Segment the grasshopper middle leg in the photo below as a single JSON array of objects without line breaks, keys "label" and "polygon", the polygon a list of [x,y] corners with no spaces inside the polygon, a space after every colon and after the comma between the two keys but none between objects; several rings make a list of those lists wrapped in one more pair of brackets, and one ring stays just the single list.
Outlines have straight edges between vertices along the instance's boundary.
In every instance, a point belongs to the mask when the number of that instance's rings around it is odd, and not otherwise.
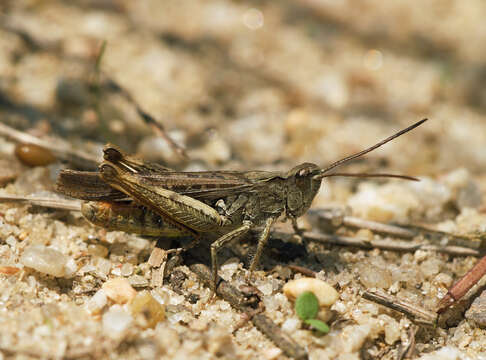
[{"label": "grasshopper middle leg", "polygon": [[271,228],[276,219],[272,218],[268,218],[266,221],[265,226],[259,237],[257,248],[254,258],[253,258],[249,268],[250,276],[251,277],[253,271],[255,270],[259,263],[262,254],[269,237]]}]

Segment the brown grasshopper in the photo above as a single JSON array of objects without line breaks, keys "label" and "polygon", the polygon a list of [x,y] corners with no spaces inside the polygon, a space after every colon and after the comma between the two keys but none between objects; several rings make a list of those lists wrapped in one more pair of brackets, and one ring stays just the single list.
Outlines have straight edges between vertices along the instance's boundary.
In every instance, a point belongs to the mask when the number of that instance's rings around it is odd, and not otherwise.
[{"label": "brown grasshopper", "polygon": [[[260,233],[256,253],[249,267],[250,275],[257,267],[273,223],[282,216],[291,220],[295,231],[299,233],[296,220],[308,210],[321,185],[322,178],[331,176],[392,177],[411,180],[418,180],[409,176],[389,174],[355,174],[329,173],[330,170],[361,156],[377,148],[420,125],[428,119],[424,119],[366,149],[337,161],[322,169],[313,163],[303,163],[286,172],[254,171],[221,171],[179,172],[125,155],[115,146],[109,144],[104,147],[104,160],[99,167],[99,172],[88,172],[65,170],[58,176],[57,191],[69,196],[88,201],[83,204],[82,213],[92,223],[111,229],[152,236],[173,236],[190,235],[194,239],[191,245],[196,244],[201,234],[214,234],[218,239],[211,244],[212,280],[211,291],[215,292],[218,266],[217,253],[222,246],[242,236],[252,228],[264,226]],[[184,249],[172,249],[179,252]]]}]

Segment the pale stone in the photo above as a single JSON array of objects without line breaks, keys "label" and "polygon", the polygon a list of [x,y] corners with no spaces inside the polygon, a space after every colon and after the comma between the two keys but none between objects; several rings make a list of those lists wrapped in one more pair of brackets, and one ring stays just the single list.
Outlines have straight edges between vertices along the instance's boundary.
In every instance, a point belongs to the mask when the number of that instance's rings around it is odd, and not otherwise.
[{"label": "pale stone", "polygon": [[119,304],[127,303],[131,301],[137,294],[136,290],[132,287],[127,279],[123,278],[115,278],[109,280],[103,284],[102,288],[105,292],[108,298]]},{"label": "pale stone", "polygon": [[290,281],[284,285],[283,290],[284,294],[290,299],[292,300],[296,299],[299,295],[307,291],[309,291],[315,294],[318,300],[321,307],[328,307],[334,304],[339,297],[339,293],[330,285],[323,281],[315,278],[303,278],[299,279]]},{"label": "pale stone", "polygon": [[[58,277],[62,277],[66,276],[66,273],[72,274],[72,263],[70,257],[69,257],[54,249],[46,247],[42,245],[33,245],[25,249],[19,261],[25,266],[33,269],[39,272]],[[65,268],[69,261],[69,269]]]}]

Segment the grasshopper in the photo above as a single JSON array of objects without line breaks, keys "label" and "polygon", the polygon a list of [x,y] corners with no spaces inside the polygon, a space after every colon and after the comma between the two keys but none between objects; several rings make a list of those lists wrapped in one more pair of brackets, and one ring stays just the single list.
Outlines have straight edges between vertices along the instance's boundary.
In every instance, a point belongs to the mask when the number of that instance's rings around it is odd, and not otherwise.
[{"label": "grasshopper", "polygon": [[114,145],[109,144],[104,147],[104,160],[99,166],[98,172],[89,172],[65,170],[60,173],[57,183],[57,190],[66,195],[87,201],[82,206],[82,213],[92,223],[111,229],[152,236],[192,236],[193,240],[189,246],[171,250],[178,252],[195,245],[202,234],[211,234],[217,238],[211,245],[212,284],[211,291],[215,294],[218,266],[217,254],[219,249],[256,227],[263,227],[260,233],[256,252],[249,269],[250,276],[257,266],[273,225],[279,218],[290,219],[296,232],[300,233],[296,219],[307,211],[320,188],[323,178],[334,176],[377,177],[392,177],[410,180],[418,180],[410,176],[389,174],[360,174],[328,173],[333,169],[373,150],[417,127],[428,119],[423,119],[366,149],[337,161],[324,168],[311,163],[300,164],[285,172],[257,171],[220,171],[178,172],[157,164],[148,163],[125,154]]}]

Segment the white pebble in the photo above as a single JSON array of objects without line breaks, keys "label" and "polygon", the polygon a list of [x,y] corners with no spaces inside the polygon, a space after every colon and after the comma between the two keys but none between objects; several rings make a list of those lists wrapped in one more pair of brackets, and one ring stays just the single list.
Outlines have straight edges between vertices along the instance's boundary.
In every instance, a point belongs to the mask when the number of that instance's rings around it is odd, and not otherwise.
[{"label": "white pebble", "polygon": [[263,357],[268,360],[271,360],[279,358],[282,354],[282,350],[276,347],[275,347],[267,349],[263,353]]},{"label": "white pebble", "polygon": [[341,342],[341,351],[345,353],[352,353],[358,351],[363,345],[366,340],[372,332],[372,327],[369,323],[365,325],[361,325],[351,326],[346,327],[340,334]]},{"label": "white pebble", "polygon": [[359,280],[365,287],[370,288],[380,288],[387,289],[393,284],[393,280],[391,272],[387,269],[368,264],[364,264],[360,267],[359,276]]},{"label": "white pebble", "polygon": [[133,321],[133,317],[119,306],[115,305],[110,308],[110,310],[103,315],[102,320],[102,324],[104,332],[106,335],[112,338],[120,338],[123,334],[129,327]]},{"label": "white pebble", "polygon": [[65,277],[70,278],[74,276],[76,274],[78,267],[74,259],[73,258],[69,258],[66,263],[65,266]]},{"label": "white pebble", "polygon": [[93,259],[93,263],[96,268],[96,272],[102,277],[106,278],[106,277],[109,273],[111,269],[112,265],[111,261],[107,259],[101,258],[97,257],[99,258]]},{"label": "white pebble", "polygon": [[444,286],[444,287],[448,288],[452,285],[453,281],[453,278],[448,274],[442,273],[438,273],[434,279],[434,283],[440,286]]},{"label": "white pebble", "polygon": [[441,265],[441,261],[437,258],[433,257],[429,257],[429,258],[422,262],[420,265],[421,270],[425,277],[430,277],[435,275],[439,273]]},{"label": "white pebble", "polygon": [[133,265],[129,263],[124,263],[121,268],[121,275],[126,277],[132,275],[133,271]]},{"label": "white pebble", "polygon": [[107,298],[106,294],[103,289],[100,289],[90,298],[86,304],[86,308],[90,313],[95,314],[99,313],[107,303]]},{"label": "white pebble", "polygon": [[439,350],[422,356],[417,360],[454,360],[467,359],[466,354],[463,353],[459,350],[458,349],[451,346],[446,346]]},{"label": "white pebble", "polygon": [[318,300],[321,307],[328,307],[334,304],[339,297],[338,293],[332,286],[321,280],[314,278],[303,278],[299,279],[290,281],[284,285],[283,290],[284,293],[288,298],[292,300],[296,298],[301,294],[306,291],[310,291],[315,294]]},{"label": "white pebble", "polygon": [[15,237],[11,235],[10,236],[9,235],[5,241],[7,245],[8,244],[12,249],[15,249],[15,247],[17,243],[17,241]]},{"label": "white pebble", "polygon": [[268,296],[272,294],[273,290],[273,284],[270,282],[266,282],[262,284],[258,286],[257,285],[258,290],[262,292],[264,294],[262,295]]},{"label": "white pebble", "polygon": [[385,334],[385,341],[388,345],[392,345],[393,344],[400,339],[401,334],[400,325],[395,319],[387,315],[383,314],[378,316],[379,321],[380,319],[380,324],[383,326]]},{"label": "white pebble", "polygon": [[19,261],[25,266],[33,269],[39,272],[51,275],[57,277],[62,277],[71,271],[72,263],[69,270],[65,267],[71,259],[67,256],[56,250],[40,245],[33,245],[25,249]]},{"label": "white pebble", "polygon": [[299,319],[295,318],[289,318],[285,320],[282,325],[282,330],[285,332],[290,333],[290,334],[295,332],[296,330],[300,328],[301,322]]}]

